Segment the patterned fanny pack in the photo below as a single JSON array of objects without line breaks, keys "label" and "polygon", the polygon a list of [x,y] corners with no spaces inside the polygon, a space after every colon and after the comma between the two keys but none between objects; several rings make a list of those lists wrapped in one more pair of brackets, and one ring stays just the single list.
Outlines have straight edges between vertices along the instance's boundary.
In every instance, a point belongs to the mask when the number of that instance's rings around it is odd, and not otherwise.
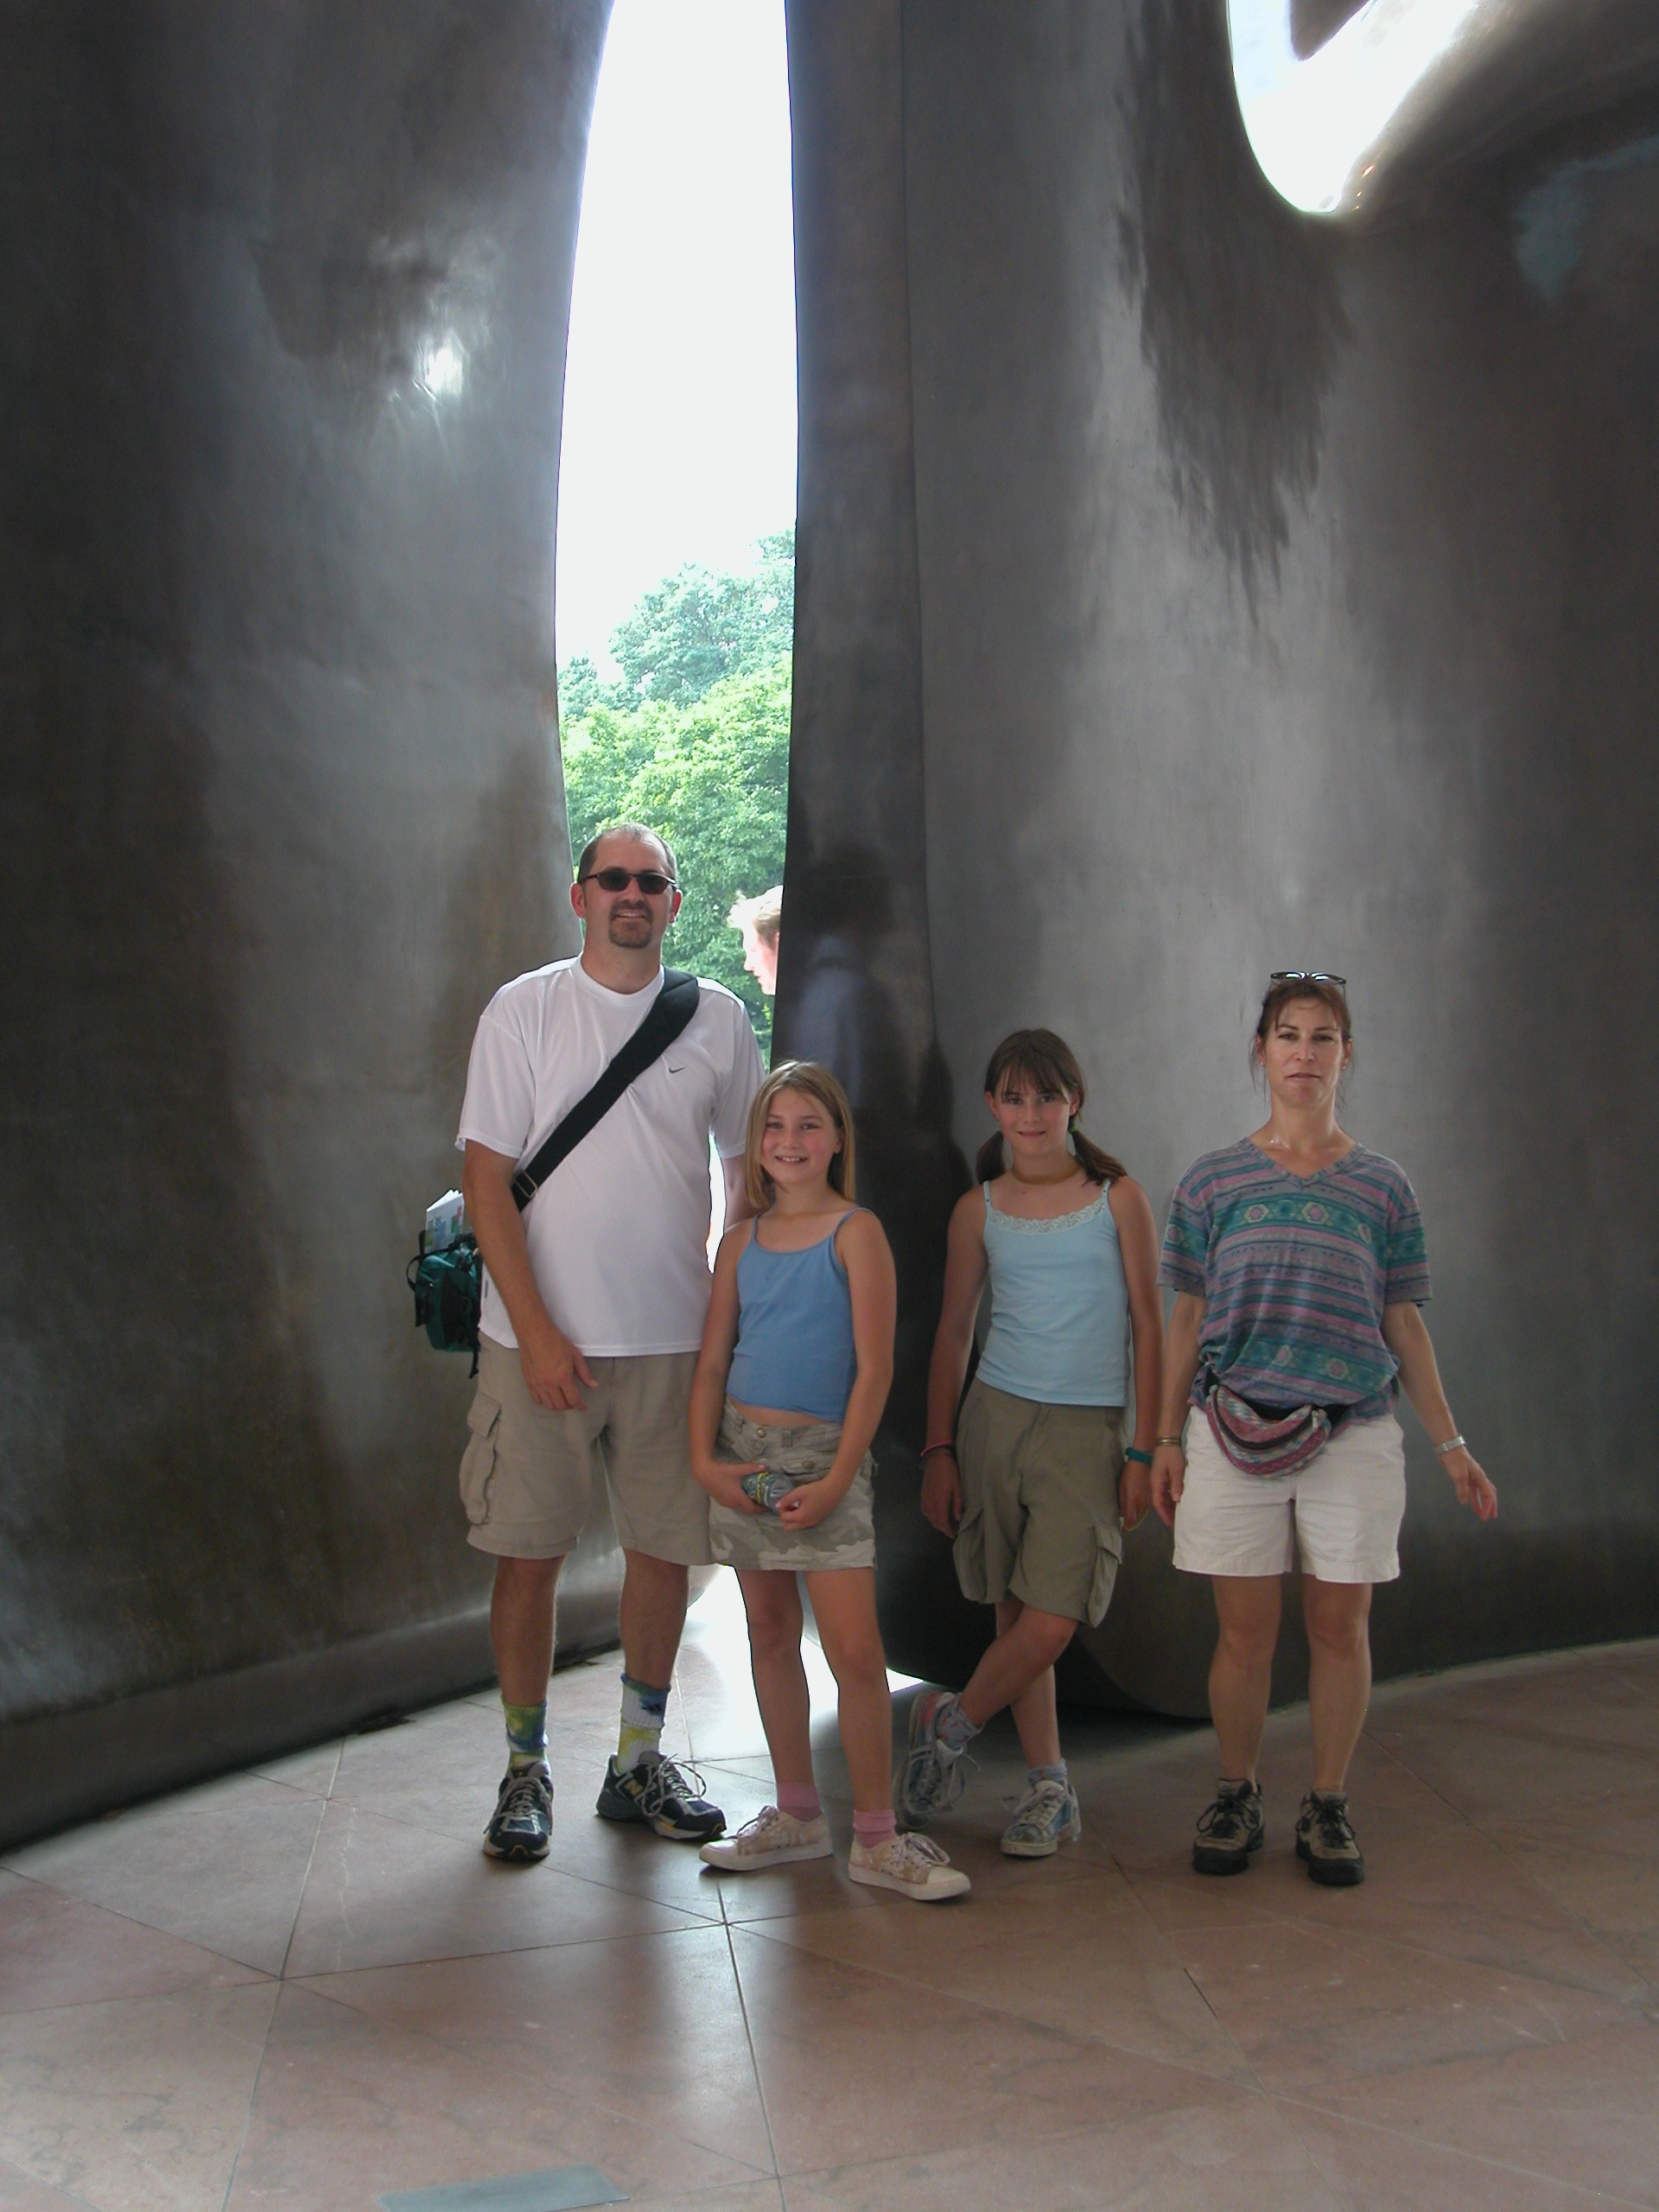
[{"label": "patterned fanny pack", "polygon": [[1262,1412],[1225,1386],[1211,1380],[1203,1404],[1217,1446],[1230,1463],[1240,1471],[1265,1478],[1285,1477],[1299,1471],[1319,1454],[1344,1414],[1307,1405],[1281,1414]]}]

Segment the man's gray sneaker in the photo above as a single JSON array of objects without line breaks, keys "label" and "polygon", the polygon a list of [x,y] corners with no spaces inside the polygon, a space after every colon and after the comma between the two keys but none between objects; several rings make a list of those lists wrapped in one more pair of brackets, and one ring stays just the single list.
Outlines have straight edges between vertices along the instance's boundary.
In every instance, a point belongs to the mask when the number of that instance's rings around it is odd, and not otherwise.
[{"label": "man's gray sneaker", "polygon": [[1348,1815],[1346,1794],[1343,1792],[1311,1791],[1304,1799],[1296,1829],[1295,1854],[1306,1863],[1310,1879],[1325,1885],[1352,1887],[1364,1879],[1364,1863]]},{"label": "man's gray sneaker", "polygon": [[489,1856],[509,1862],[532,1862],[544,1858],[550,1847],[553,1790],[549,1767],[540,1763],[517,1770],[510,1767],[499,1786],[496,1808],[484,1833],[484,1850]]},{"label": "man's gray sneaker", "polygon": [[1207,1874],[1230,1876],[1247,1870],[1251,1855],[1261,1849],[1264,1831],[1262,1796],[1258,1785],[1246,1781],[1224,1780],[1218,1782],[1217,1796],[1198,1820],[1192,1856],[1194,1870]]},{"label": "man's gray sneaker", "polygon": [[1016,1807],[1012,1820],[1001,1838],[1001,1850],[1008,1856],[1034,1858],[1053,1854],[1062,1841],[1076,1841],[1082,1834],[1080,1807],[1075,1790],[1068,1783],[1047,1777],[1032,1783]]},{"label": "man's gray sneaker", "polygon": [[966,1770],[976,1764],[964,1751],[951,1750],[938,1739],[937,1721],[950,1694],[934,1689],[919,1694],[912,1706],[906,1755],[893,1776],[893,1802],[896,1815],[908,1828],[918,1830],[956,1803],[966,1783]]},{"label": "man's gray sneaker", "polygon": [[726,1827],[723,1812],[705,1797],[703,1778],[689,1764],[683,1766],[661,1757],[620,1771],[614,1757],[611,1758],[595,1809],[608,1821],[641,1822],[665,1839],[701,1844],[721,1835]]}]

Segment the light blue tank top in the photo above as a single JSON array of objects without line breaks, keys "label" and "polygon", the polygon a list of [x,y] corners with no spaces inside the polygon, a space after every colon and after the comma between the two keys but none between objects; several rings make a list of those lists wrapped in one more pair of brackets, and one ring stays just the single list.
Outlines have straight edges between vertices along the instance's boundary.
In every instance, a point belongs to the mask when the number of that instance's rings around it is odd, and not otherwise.
[{"label": "light blue tank top", "polygon": [[729,1396],[748,1405],[799,1411],[823,1422],[842,1421],[857,1369],[848,1278],[835,1246],[841,1223],[829,1236],[800,1251],[772,1251],[758,1243],[758,1222],[737,1262],[741,1330],[727,1382]]},{"label": "light blue tank top", "polygon": [[1093,1204],[1053,1220],[1030,1220],[997,1211],[986,1185],[984,1236],[991,1294],[991,1319],[976,1376],[989,1386],[1022,1398],[1054,1404],[1121,1407],[1126,1403],[1128,1365],[1128,1294],[1116,1225],[1104,1187]]}]

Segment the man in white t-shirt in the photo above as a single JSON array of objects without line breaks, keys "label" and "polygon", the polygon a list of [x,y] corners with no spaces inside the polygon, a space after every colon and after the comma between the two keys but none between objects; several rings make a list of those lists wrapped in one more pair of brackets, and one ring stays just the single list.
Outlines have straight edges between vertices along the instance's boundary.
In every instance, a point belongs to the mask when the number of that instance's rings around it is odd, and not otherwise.
[{"label": "man in white t-shirt", "polygon": [[585,930],[582,954],[521,976],[499,991],[480,1019],[459,1133],[467,1209],[485,1262],[479,1381],[460,1478],[472,1544],[496,1557],[491,1636],[505,1714],[510,1759],[484,1843],[492,1856],[520,1862],[546,1856],[553,1793],[546,1757],[546,1705],[558,1569],[584,1528],[601,1471],[626,1565],[620,1618],[624,1660],[621,1732],[597,1805],[601,1815],[698,1844],[723,1832],[724,1820],[693,1773],[660,1753],[664,1714],[686,1610],[689,1567],[709,1563],[706,1496],[691,1474],[686,1428],[690,1387],[709,1294],[710,1135],[723,1163],[728,1222],[748,1215],[742,1160],[750,1104],[763,1077],[758,1046],[742,1002],[705,980],[690,1024],[569,1154],[520,1214],[511,1183],[636,1030],[663,988],[661,942],[682,901],[672,851],[654,830],[627,822],[601,832],[582,853],[570,897]]}]

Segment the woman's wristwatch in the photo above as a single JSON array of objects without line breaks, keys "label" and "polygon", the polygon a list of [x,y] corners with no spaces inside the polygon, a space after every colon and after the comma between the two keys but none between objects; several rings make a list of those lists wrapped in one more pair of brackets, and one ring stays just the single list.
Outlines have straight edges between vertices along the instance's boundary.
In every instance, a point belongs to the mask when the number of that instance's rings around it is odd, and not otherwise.
[{"label": "woman's wristwatch", "polygon": [[1152,1454],[1132,1446],[1125,1448],[1124,1456],[1125,1459],[1149,1467],[1152,1464]]},{"label": "woman's wristwatch", "polygon": [[1467,1450],[1465,1439],[1459,1432],[1446,1441],[1433,1447],[1436,1455],[1444,1457],[1458,1450]]}]

